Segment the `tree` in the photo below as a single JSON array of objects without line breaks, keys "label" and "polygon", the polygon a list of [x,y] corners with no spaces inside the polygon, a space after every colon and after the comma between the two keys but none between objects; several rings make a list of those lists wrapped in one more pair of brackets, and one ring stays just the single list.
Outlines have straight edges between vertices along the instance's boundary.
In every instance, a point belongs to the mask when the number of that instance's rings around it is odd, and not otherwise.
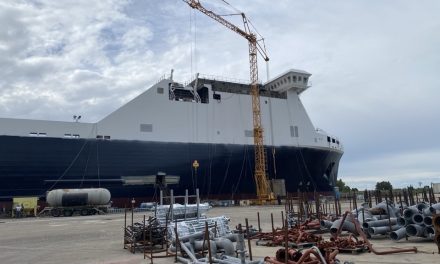
[{"label": "tree", "polygon": [[341,192],[347,193],[345,192],[350,192],[350,187],[345,184],[341,179],[338,179],[336,183],[336,185],[339,189],[339,192],[343,193]]},{"label": "tree", "polygon": [[393,188],[390,182],[388,181],[384,181],[380,182],[377,182],[376,184],[376,188],[374,188],[378,191],[385,190],[390,190],[390,192]]}]

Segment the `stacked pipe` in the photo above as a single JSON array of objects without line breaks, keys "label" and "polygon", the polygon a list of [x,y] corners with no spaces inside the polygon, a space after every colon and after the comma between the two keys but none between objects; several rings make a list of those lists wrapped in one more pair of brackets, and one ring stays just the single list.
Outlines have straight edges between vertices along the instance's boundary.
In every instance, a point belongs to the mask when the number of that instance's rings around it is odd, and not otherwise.
[{"label": "stacked pipe", "polygon": [[[175,252],[177,261],[188,264],[191,263],[199,264],[204,263],[213,263],[234,264],[238,263],[247,264],[263,264],[264,260],[251,261],[246,259],[246,251],[244,237],[242,233],[238,234],[228,234],[221,236],[212,232],[208,227],[208,223],[205,221],[205,230],[196,232],[188,235],[179,237],[179,233],[175,227],[177,236],[172,239],[172,243],[170,247],[170,251]],[[180,256],[176,255],[178,250],[181,252]],[[205,257],[205,250],[209,253]],[[238,257],[234,257],[237,253]]]},{"label": "stacked pipe", "polygon": [[[412,206],[403,208],[403,215],[400,214],[399,208],[396,208],[392,202],[386,200],[371,208],[366,208],[366,204],[352,211],[353,215],[357,213],[357,220],[361,224],[362,228],[369,236],[382,235],[389,235],[391,239],[396,241],[409,236],[422,237],[434,239],[434,231],[432,215],[438,210],[440,210],[440,203],[430,205],[426,203],[422,203]],[[326,220],[321,220],[321,228],[328,229],[334,235],[340,229],[357,235],[354,224],[349,221],[345,221],[341,227],[341,218],[333,222]]]},{"label": "stacked pipe", "polygon": [[[397,217],[400,216],[399,210],[392,203],[388,201],[384,201],[371,208],[367,208],[368,204],[366,203],[362,204],[362,206],[351,212],[357,216],[356,218],[362,226],[365,231],[370,235],[384,234],[391,231],[397,230]],[[343,231],[347,231],[356,235],[358,234],[352,221],[346,221],[341,225],[342,219],[340,218],[332,222],[327,220],[321,220],[321,228],[329,229],[332,235],[336,234],[340,228]]]},{"label": "stacked pipe", "polygon": [[407,236],[423,237],[431,239],[435,239],[434,238],[435,231],[433,225],[433,214],[438,210],[440,210],[440,203],[430,205],[426,203],[419,203],[419,204],[405,208],[403,211],[403,215],[397,219],[397,223],[400,227],[400,228],[390,233],[390,238],[396,241],[406,237]]},{"label": "stacked pipe", "polygon": [[438,252],[440,255],[440,214],[437,214],[433,216],[432,221],[435,233],[434,240],[438,247]]}]

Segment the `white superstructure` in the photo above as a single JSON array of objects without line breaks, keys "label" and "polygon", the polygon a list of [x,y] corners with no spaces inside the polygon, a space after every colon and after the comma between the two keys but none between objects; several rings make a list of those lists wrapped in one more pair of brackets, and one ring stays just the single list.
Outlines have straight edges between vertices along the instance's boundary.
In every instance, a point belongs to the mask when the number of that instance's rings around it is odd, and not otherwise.
[{"label": "white superstructure", "polygon": [[[170,77],[162,80],[97,123],[67,122],[0,118],[0,135],[43,137],[52,137],[73,139],[78,138],[98,138],[104,140],[130,140],[193,143],[238,144],[253,144],[252,132],[253,134],[251,97],[246,91],[248,85],[213,80],[199,83],[194,94],[194,89],[191,85],[184,87],[176,83]],[[277,96],[266,96],[263,92],[260,100],[262,121],[265,145],[284,146],[300,146],[320,148],[332,148],[338,151],[343,151],[342,145],[339,140],[315,129],[302,104],[299,95],[308,88],[309,80],[311,74],[300,70],[290,70],[266,83],[263,87],[269,93],[277,94]],[[212,86],[221,86],[226,89],[220,89]]]}]

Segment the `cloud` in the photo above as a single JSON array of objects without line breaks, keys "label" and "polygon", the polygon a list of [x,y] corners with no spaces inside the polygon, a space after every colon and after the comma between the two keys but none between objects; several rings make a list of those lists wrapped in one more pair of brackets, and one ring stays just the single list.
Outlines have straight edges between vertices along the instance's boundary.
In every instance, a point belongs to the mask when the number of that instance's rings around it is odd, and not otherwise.
[{"label": "cloud", "polygon": [[430,149],[412,150],[411,152],[390,154],[379,154],[375,157],[370,159],[365,159],[345,164],[341,170],[343,175],[342,179],[351,187],[366,188],[366,187],[374,189],[376,182],[385,181],[390,181],[394,187],[406,187],[410,185],[418,185],[419,181],[424,185],[430,185],[431,182],[438,182],[440,178],[440,165],[438,161],[440,158],[440,148],[436,149]]},{"label": "cloud", "polygon": [[[309,115],[316,126],[339,137],[345,146],[345,153],[340,168],[340,177],[361,186],[360,178],[370,181],[382,175],[394,177],[400,173],[410,181],[415,174],[409,170],[413,168],[427,179],[435,178],[436,162],[429,158],[430,163],[408,163],[412,166],[403,172],[399,168],[408,162],[407,157],[417,158],[430,155],[440,149],[438,138],[440,123],[437,119],[440,112],[440,80],[437,75],[440,64],[440,34],[440,22],[437,18],[440,2],[436,1],[329,1],[325,2],[303,1],[273,1],[255,0],[251,5],[246,1],[230,0],[231,5],[245,12],[265,39],[270,59],[270,72],[272,76],[291,68],[303,69],[312,73],[312,87],[301,96]],[[245,39],[178,0],[150,1],[120,1],[114,0],[92,1],[81,0],[73,1],[10,1],[0,2],[0,110],[2,117],[70,120],[73,114],[82,115],[85,122],[93,122],[99,120],[145,90],[161,76],[175,69],[175,79],[185,82],[197,72],[249,80],[248,47]],[[237,13],[236,9],[211,1],[202,2],[221,13]],[[259,59],[260,79],[266,80],[265,63]],[[241,16],[226,17],[241,27]],[[377,157],[394,163],[377,161]],[[415,150],[417,157],[410,156]]]}]

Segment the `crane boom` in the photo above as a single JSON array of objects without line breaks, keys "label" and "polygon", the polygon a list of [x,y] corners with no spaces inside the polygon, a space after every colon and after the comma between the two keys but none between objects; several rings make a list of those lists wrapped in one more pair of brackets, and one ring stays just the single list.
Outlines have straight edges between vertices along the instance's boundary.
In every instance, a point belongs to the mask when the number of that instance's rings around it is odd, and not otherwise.
[{"label": "crane boom", "polygon": [[254,140],[255,158],[255,169],[254,174],[256,185],[256,192],[259,200],[264,200],[273,199],[272,195],[266,174],[266,154],[265,156],[263,129],[261,122],[260,100],[258,82],[258,74],[257,53],[260,53],[263,57],[265,61],[269,60],[265,50],[258,45],[257,37],[250,29],[248,21],[244,13],[241,13],[244,25],[244,30],[240,28],[218,15],[202,6],[198,0],[182,0],[192,8],[199,11],[240,35],[248,40],[249,48],[250,79],[252,103]]}]

